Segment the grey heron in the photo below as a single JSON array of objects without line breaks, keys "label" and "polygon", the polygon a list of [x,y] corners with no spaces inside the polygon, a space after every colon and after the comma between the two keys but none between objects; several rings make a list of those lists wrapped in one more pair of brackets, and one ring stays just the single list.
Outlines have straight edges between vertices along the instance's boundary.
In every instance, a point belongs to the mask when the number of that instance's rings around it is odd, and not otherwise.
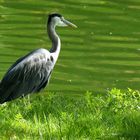
[{"label": "grey heron", "polygon": [[57,26],[68,26],[75,27],[76,29],[76,25],[64,19],[62,15],[55,13],[48,15],[48,20],[47,25],[48,35],[52,43],[52,47],[51,47],[50,51],[47,50],[43,48],[40,48],[31,52],[28,54],[18,59],[9,69],[4,76],[1,82],[0,83],[0,104],[4,103],[5,102],[13,100],[17,98],[26,96],[27,94],[39,92],[42,89],[47,85],[51,75],[51,73],[54,67],[59,55],[60,51],[61,43],[60,39],[55,30],[56,25]]}]

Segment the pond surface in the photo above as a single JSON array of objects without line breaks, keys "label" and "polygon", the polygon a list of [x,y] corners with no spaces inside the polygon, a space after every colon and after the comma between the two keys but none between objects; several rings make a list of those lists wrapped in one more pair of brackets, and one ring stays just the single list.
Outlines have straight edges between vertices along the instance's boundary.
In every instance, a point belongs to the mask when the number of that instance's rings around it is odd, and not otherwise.
[{"label": "pond surface", "polygon": [[84,93],[85,91],[104,92],[108,89],[115,87],[122,89],[130,88],[135,89],[140,89],[140,1],[138,0],[81,0],[62,0],[61,2],[49,0],[26,0],[22,1],[16,0],[0,0],[0,79],[2,77],[12,63],[16,61],[20,57],[37,48],[43,48],[50,49],[51,44],[46,33],[46,25],[47,15],[52,12],[57,12],[62,14],[65,18],[70,20],[78,26],[76,30],[68,28],[58,28],[57,31],[61,37],[62,47],[60,55],[52,75],[49,86],[46,90],[53,92],[72,93]]}]

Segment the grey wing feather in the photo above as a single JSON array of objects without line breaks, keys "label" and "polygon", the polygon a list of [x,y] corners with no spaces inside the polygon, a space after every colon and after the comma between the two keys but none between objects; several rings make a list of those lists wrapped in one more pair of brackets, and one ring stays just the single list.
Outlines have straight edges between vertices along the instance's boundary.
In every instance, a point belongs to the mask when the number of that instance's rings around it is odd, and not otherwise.
[{"label": "grey wing feather", "polygon": [[11,67],[2,80],[0,84],[0,103],[2,103],[6,101],[12,100],[21,96],[24,96],[30,93],[38,92],[39,91],[43,88],[45,87],[48,82],[54,64],[50,61],[46,59],[46,55],[45,57],[44,54],[37,52],[33,53],[35,54],[31,54],[26,57],[20,59]]}]

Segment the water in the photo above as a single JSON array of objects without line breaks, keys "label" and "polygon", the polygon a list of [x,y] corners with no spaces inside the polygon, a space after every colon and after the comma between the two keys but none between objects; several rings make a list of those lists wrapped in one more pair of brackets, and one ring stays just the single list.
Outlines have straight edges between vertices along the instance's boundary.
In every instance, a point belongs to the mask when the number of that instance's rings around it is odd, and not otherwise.
[{"label": "water", "polygon": [[57,31],[61,37],[62,45],[61,53],[52,75],[50,83],[47,89],[49,91],[65,93],[84,93],[85,91],[104,92],[108,89],[115,87],[122,89],[131,88],[140,90],[140,27],[140,1],[138,0],[96,0],[93,1],[89,0],[62,0],[61,2],[40,0],[35,2],[34,0],[19,1],[17,0],[1,0],[0,3],[0,79],[2,77],[11,64],[17,60],[20,57],[37,48],[42,48],[50,49],[51,44],[46,33],[46,22],[47,14],[53,12],[61,13],[65,18],[70,20],[78,26],[76,30],[68,28],[58,28]]}]

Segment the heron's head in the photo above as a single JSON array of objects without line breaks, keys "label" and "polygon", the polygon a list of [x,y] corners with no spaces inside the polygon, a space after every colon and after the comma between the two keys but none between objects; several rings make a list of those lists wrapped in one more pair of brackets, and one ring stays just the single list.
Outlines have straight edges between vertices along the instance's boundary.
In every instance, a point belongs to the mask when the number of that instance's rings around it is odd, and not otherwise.
[{"label": "heron's head", "polygon": [[50,14],[48,20],[48,24],[50,24],[55,27],[55,26],[59,26],[63,27],[68,26],[72,27],[77,28],[77,26],[65,19],[64,18],[62,15],[55,13],[54,14]]}]

